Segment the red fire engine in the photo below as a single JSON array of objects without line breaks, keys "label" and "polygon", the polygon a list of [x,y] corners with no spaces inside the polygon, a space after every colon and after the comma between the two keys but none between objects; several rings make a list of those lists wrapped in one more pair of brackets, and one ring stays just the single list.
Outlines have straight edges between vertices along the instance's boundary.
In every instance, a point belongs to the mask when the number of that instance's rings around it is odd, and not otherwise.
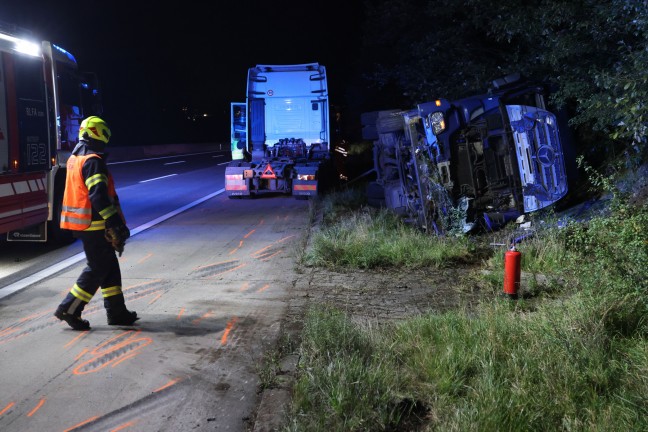
[{"label": "red fire engine", "polygon": [[93,74],[80,72],[75,59],[70,53],[48,41],[34,42],[27,32],[0,25],[0,234],[6,234],[8,241],[44,241],[52,240],[62,242],[70,240],[69,233],[59,228],[60,209],[65,177],[65,163],[71,151],[78,141],[78,127],[84,116],[101,114],[98,99],[98,84]]}]

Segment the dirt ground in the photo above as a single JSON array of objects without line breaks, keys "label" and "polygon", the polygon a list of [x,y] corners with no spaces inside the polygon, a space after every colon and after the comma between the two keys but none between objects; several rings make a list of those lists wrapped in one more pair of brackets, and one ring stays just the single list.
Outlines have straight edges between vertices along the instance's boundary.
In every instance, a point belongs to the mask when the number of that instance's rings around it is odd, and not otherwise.
[{"label": "dirt ground", "polygon": [[346,312],[354,319],[374,321],[379,323],[403,319],[417,315],[431,312],[439,313],[460,307],[471,307],[485,294],[476,277],[479,268],[473,265],[441,269],[411,270],[400,269],[384,270],[343,270],[337,271],[312,268],[301,268],[302,273],[298,278],[294,288],[293,302],[302,306],[316,304],[333,306]]}]

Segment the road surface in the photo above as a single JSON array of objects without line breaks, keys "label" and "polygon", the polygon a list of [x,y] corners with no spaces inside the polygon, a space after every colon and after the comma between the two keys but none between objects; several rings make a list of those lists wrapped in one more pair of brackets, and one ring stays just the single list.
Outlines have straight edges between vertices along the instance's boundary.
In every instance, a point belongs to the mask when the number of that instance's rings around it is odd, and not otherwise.
[{"label": "road surface", "polygon": [[[53,312],[84,266],[83,260],[0,299],[0,431],[176,431],[247,430],[257,402],[258,374],[264,350],[275,343],[286,308],[287,292],[293,279],[294,255],[308,228],[309,202],[284,196],[232,201],[219,192],[217,163],[146,183],[114,171],[130,227],[143,227],[130,239],[120,260],[126,304],[142,318],[134,327],[108,327],[99,293],[87,306],[83,316],[91,322],[91,331],[77,333],[53,317]],[[148,216],[127,212],[140,201],[146,184],[157,184],[148,194],[158,212]],[[61,254],[61,261],[75,256],[77,244],[27,259],[57,265],[51,254]],[[15,284],[30,274],[25,268],[5,278]],[[194,181],[204,184],[199,194],[191,185]],[[172,214],[192,202],[191,208]]]}]

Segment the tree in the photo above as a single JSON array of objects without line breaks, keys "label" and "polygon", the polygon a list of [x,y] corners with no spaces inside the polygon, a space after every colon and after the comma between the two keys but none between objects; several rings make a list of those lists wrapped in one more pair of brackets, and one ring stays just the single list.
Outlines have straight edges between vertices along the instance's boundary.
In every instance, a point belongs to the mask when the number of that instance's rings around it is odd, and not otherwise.
[{"label": "tree", "polygon": [[[581,148],[602,154],[620,147],[632,154],[646,156],[646,133],[648,86],[648,1],[616,0],[607,1],[587,0],[558,0],[520,1],[514,4],[506,0],[404,0],[400,2],[376,0],[366,2],[365,43],[368,62],[376,65],[374,74],[368,78],[379,88],[389,83],[397,85],[413,104],[442,96],[451,100],[485,89],[492,78],[518,71],[529,78],[555,83],[557,89],[552,100],[556,105],[570,108],[572,115],[571,124],[581,132]],[[583,140],[593,132],[599,135],[595,140]]]}]

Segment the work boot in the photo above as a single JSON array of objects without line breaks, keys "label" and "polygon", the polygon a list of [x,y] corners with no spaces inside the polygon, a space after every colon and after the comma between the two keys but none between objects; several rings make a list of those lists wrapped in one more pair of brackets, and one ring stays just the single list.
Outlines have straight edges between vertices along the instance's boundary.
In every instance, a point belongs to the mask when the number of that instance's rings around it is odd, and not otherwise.
[{"label": "work boot", "polygon": [[58,319],[64,321],[73,329],[79,331],[89,330],[90,326],[89,321],[83,319],[79,316],[67,313],[57,309],[53,315]]},{"label": "work boot", "polygon": [[107,314],[108,325],[113,325],[130,326],[134,324],[134,322],[138,320],[137,313],[134,311],[129,311],[125,309],[123,311],[115,313],[115,312],[108,311]]}]

